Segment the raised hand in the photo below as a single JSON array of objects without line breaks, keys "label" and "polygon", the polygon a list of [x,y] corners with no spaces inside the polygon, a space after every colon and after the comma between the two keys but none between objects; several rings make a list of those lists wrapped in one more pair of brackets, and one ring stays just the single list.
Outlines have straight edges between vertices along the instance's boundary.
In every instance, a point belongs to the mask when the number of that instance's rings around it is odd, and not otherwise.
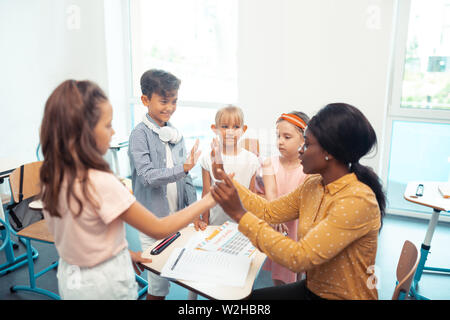
[{"label": "raised hand", "polygon": [[200,156],[201,152],[202,151],[198,150],[199,143],[199,139],[197,139],[188,156],[185,163],[184,162],[183,168],[186,173],[190,171],[195,165],[197,161]]},{"label": "raised hand", "polygon": [[217,138],[213,138],[211,145],[211,153],[212,173],[213,175],[216,180],[221,180],[221,178],[218,178],[218,172],[219,168],[222,172],[226,172],[224,170],[222,157],[221,146]]},{"label": "raised hand", "polygon": [[216,202],[218,203],[229,216],[237,222],[239,222],[242,217],[246,212],[246,211],[242,205],[239,195],[230,177],[224,171],[219,168],[217,171],[217,179],[224,181],[222,182],[216,182],[215,185],[211,186],[211,194]]}]

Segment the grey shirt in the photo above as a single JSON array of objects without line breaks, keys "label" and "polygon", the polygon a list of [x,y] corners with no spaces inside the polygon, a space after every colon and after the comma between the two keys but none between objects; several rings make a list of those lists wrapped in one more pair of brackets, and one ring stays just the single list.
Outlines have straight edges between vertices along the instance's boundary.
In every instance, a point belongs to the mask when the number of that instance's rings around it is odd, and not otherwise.
[{"label": "grey shirt", "polygon": [[[169,143],[172,154],[174,167],[167,169],[166,160],[166,150],[165,143],[160,140],[158,134],[141,122],[132,131],[129,140],[129,146],[128,153],[130,161],[132,185],[133,191],[136,199],[154,214],[159,217],[167,216],[170,212],[167,197],[167,183],[176,182],[178,199],[177,204],[177,210],[184,208],[197,200],[196,191],[190,175],[185,173],[183,167],[186,157],[186,151],[184,138],[175,144]],[[159,128],[153,119],[147,114],[147,118]],[[167,126],[173,126],[168,121]]]}]

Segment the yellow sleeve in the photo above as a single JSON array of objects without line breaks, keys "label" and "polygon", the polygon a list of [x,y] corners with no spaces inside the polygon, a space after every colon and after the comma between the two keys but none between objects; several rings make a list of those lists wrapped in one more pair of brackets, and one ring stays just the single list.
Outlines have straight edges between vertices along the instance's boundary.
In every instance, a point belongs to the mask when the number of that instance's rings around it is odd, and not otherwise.
[{"label": "yellow sleeve", "polygon": [[301,186],[289,194],[272,201],[269,201],[252,192],[233,179],[233,182],[239,194],[242,203],[245,209],[251,212],[259,218],[271,223],[281,223],[297,219],[299,215],[299,212],[301,197],[300,198]]},{"label": "yellow sleeve", "polygon": [[348,197],[343,201],[337,200],[329,207],[327,217],[319,223],[297,242],[277,232],[266,223],[248,211],[239,222],[239,229],[258,249],[266,254],[272,260],[295,272],[305,271],[332,259],[353,242],[373,230],[379,230],[379,210],[377,204],[370,201],[363,197]]}]

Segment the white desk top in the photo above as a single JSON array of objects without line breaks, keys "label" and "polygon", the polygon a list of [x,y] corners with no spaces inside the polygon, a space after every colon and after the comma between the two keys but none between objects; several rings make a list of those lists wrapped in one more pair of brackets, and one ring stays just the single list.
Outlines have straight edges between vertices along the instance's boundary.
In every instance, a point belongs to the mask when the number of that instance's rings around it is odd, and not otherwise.
[{"label": "white desk top", "polygon": [[6,177],[15,169],[21,166],[23,163],[13,158],[0,158],[0,178]]},{"label": "white desk top", "polygon": [[[176,283],[186,288],[210,299],[225,300],[238,300],[247,298],[251,293],[255,279],[266,257],[267,256],[256,249],[255,256],[252,261],[250,268],[244,287],[238,287],[213,285],[209,285],[191,281],[173,280]],[[178,247],[182,247],[188,242],[192,235],[196,232],[193,226],[189,226],[179,231],[181,232],[181,236],[168,246],[163,252],[158,255],[151,255],[150,252],[153,247],[157,245],[160,241],[156,241],[154,245],[145,250],[142,255],[143,257],[152,259],[152,263],[143,264],[145,268],[159,275],[164,265],[174,248]],[[206,230],[210,232],[219,226],[208,226]]]},{"label": "white desk top", "polygon": [[[449,212],[450,210],[450,199],[447,199],[442,196],[438,189],[438,185],[445,182],[427,181],[426,182],[420,181],[414,181],[408,183],[404,193],[404,198],[408,201],[418,204],[426,206],[440,211]],[[423,184],[424,187],[423,196],[419,197],[415,195],[418,184]]]},{"label": "white desk top", "polygon": [[128,140],[128,138],[114,138],[114,136],[110,143],[110,149],[119,149],[119,150],[124,147],[127,147],[129,143]]}]

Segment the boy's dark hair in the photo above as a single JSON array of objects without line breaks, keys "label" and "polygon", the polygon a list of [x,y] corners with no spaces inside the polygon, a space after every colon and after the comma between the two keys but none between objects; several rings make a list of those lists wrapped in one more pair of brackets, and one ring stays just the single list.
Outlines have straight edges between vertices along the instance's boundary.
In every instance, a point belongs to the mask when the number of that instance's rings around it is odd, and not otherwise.
[{"label": "boy's dark hair", "polygon": [[141,77],[140,82],[142,94],[147,96],[150,100],[153,93],[155,93],[165,98],[175,95],[176,91],[178,91],[181,80],[180,80],[172,74],[163,70],[154,69],[150,69],[144,73]]}]

